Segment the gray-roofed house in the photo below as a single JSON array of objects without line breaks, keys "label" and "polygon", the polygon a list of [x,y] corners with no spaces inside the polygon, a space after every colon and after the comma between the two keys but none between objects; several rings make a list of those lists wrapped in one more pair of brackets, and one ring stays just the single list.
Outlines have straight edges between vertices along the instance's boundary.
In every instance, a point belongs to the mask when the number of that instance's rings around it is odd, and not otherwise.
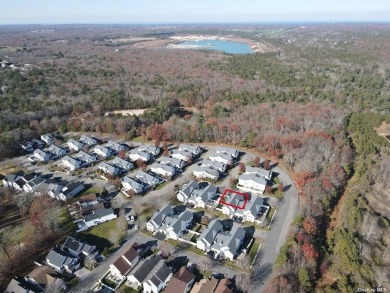
[{"label": "gray-roofed house", "polygon": [[125,151],[128,150],[128,147],[124,145],[111,140],[109,140],[106,145],[106,147],[107,147],[115,151],[115,152],[119,152],[123,150]]},{"label": "gray-roofed house", "polygon": [[193,169],[193,176],[194,176],[201,179],[205,179],[218,180],[220,176],[220,174],[217,170],[207,167],[203,167],[195,165]]},{"label": "gray-roofed house", "polygon": [[51,156],[50,155],[49,153],[44,151],[40,149],[35,149],[34,152],[34,156],[36,160],[43,162],[47,162],[49,161]]},{"label": "gray-roofed house", "polygon": [[160,148],[158,147],[153,146],[149,145],[143,145],[139,146],[137,150],[140,151],[148,153],[153,156],[158,156],[160,153]]},{"label": "gray-roofed house", "polygon": [[182,186],[177,195],[177,199],[182,202],[187,203],[193,204],[195,208],[198,207],[205,208],[208,202],[214,198],[218,193],[218,188],[211,184],[204,183],[200,183],[195,181],[192,181],[187,184]]},{"label": "gray-roofed house", "polygon": [[62,160],[62,164],[63,166],[71,171],[73,171],[81,168],[82,163],[81,162],[81,161],[75,158],[71,157],[67,155],[68,156],[63,157]]},{"label": "gray-roofed house", "polygon": [[84,183],[82,182],[76,181],[68,183],[61,191],[60,194],[56,197],[58,200],[65,201],[73,197],[79,193],[84,189]]},{"label": "gray-roofed house", "polygon": [[135,194],[137,194],[142,193],[145,189],[145,185],[139,182],[128,176],[126,176],[121,179],[122,189],[126,194],[131,190],[133,190]]},{"label": "gray-roofed house", "polygon": [[267,170],[260,168],[247,166],[245,170],[245,174],[251,175],[255,175],[255,176],[263,178],[269,181],[272,179],[272,172],[271,170]]},{"label": "gray-roofed house", "polygon": [[219,162],[228,165],[232,165],[233,163],[233,157],[228,153],[222,153],[212,152],[208,154],[208,159],[211,161]]},{"label": "gray-roofed house", "polygon": [[50,145],[54,143],[54,136],[50,133],[45,134],[41,135],[41,140],[42,140],[48,145]]},{"label": "gray-roofed house", "polygon": [[176,149],[172,149],[174,150],[170,151],[170,154],[172,158],[183,160],[183,161],[188,162],[193,159],[194,155],[191,152],[183,151]]},{"label": "gray-roofed house", "polygon": [[103,208],[101,209],[95,210],[90,214],[84,216],[84,222],[87,227],[90,228],[94,226],[98,225],[104,222],[117,218],[117,216],[112,208]]},{"label": "gray-roofed house", "polygon": [[4,292],[5,293],[43,293],[44,291],[45,290],[34,281],[29,278],[20,276],[17,276],[12,279],[7,287]]},{"label": "gray-roofed house", "polygon": [[137,287],[143,286],[143,292],[153,293],[157,293],[164,289],[172,276],[172,271],[164,262],[160,255],[152,255],[147,258],[141,262],[133,272],[128,276],[127,283]]},{"label": "gray-roofed house", "polygon": [[98,169],[105,173],[106,174],[110,174],[111,176],[115,176],[119,174],[120,170],[115,166],[109,164],[105,162],[102,162],[98,165]]},{"label": "gray-roofed house", "polygon": [[77,141],[73,139],[69,139],[67,142],[67,144],[69,148],[70,149],[75,151],[79,151],[83,148],[84,144],[83,142]]},{"label": "gray-roofed house", "polygon": [[192,212],[186,211],[178,212],[173,209],[170,205],[167,205],[162,208],[154,213],[154,214],[151,218],[147,223],[147,230],[154,232],[160,232],[166,235],[166,237],[177,240],[190,224],[193,218]]},{"label": "gray-roofed house", "polygon": [[30,172],[30,173],[25,174],[21,176],[18,176],[18,179],[13,183],[13,187],[16,191],[20,191],[24,190],[24,185],[25,187],[26,183],[33,179],[37,176],[34,172]]},{"label": "gray-roofed house", "polygon": [[217,147],[215,151],[217,153],[219,153],[228,154],[234,158],[238,158],[239,154],[239,151],[235,149],[221,146],[222,147]]},{"label": "gray-roofed house", "polygon": [[91,260],[96,258],[95,257],[98,255],[98,251],[95,245],[91,245],[76,239],[70,236],[68,236],[62,246],[62,250],[67,252],[76,257],[82,258],[86,257]]},{"label": "gray-roofed house", "polygon": [[242,190],[254,192],[262,194],[264,193],[267,182],[264,178],[253,175],[243,174],[242,174],[238,177],[238,181],[237,188],[238,188]]},{"label": "gray-roofed house", "polygon": [[149,162],[150,161],[152,157],[151,154],[142,151],[136,150],[138,149],[133,149],[132,151],[131,149],[128,155],[131,161],[134,161],[141,160],[145,162]]},{"label": "gray-roofed house", "polygon": [[46,263],[56,271],[60,273],[68,272],[69,273],[73,273],[80,268],[80,263],[78,258],[68,253],[57,247],[53,247],[55,248],[51,249],[46,258]]},{"label": "gray-roofed house", "polygon": [[171,177],[175,175],[176,174],[176,170],[175,168],[168,165],[161,164],[157,162],[154,162],[150,167],[152,172],[153,172],[164,177]]},{"label": "gray-roofed house", "polygon": [[225,231],[222,223],[218,220],[214,218],[209,224],[202,232],[197,241],[197,248],[207,252],[211,250],[225,258],[232,260],[236,257],[240,249],[245,237],[246,233],[244,229],[236,224],[235,223],[230,231]]},{"label": "gray-roofed house", "polygon": [[100,145],[96,145],[94,148],[94,152],[100,156],[106,158],[111,157],[113,155],[113,151],[109,148]]},{"label": "gray-roofed house", "polygon": [[45,147],[45,142],[39,139],[32,138],[34,139],[31,140],[32,144],[33,142],[34,148],[41,148]]},{"label": "gray-roofed house", "polygon": [[17,180],[21,178],[21,176],[20,175],[12,174],[8,174],[8,176],[7,174],[3,180],[3,184],[5,187],[14,188],[14,184]]},{"label": "gray-roofed house", "polygon": [[46,180],[43,177],[39,176],[38,176],[30,180],[23,186],[23,190],[26,192],[33,192]]},{"label": "gray-roofed house", "polygon": [[134,168],[134,164],[133,163],[119,157],[115,157],[110,163],[110,164],[114,165],[123,170],[128,171]]},{"label": "gray-roofed house", "polygon": [[61,192],[67,184],[67,182],[60,182],[56,183],[53,183],[49,184],[48,189],[47,187],[47,192],[50,197],[54,198],[58,198]]},{"label": "gray-roofed house", "polygon": [[228,166],[224,163],[216,161],[213,161],[205,159],[203,160],[201,165],[202,167],[206,167],[217,170],[218,171],[224,173],[226,171],[227,167]]},{"label": "gray-roofed house", "polygon": [[56,146],[58,145],[52,144],[45,150],[48,152],[57,157],[61,157],[65,156],[68,152],[66,149]]},{"label": "gray-roofed house", "polygon": [[92,164],[97,162],[98,160],[96,156],[97,155],[94,155],[87,153],[83,151],[80,151],[74,156],[78,159],[86,164]]},{"label": "gray-roofed house", "polygon": [[91,148],[91,146],[95,146],[97,144],[97,140],[91,137],[86,135],[82,135],[80,138],[80,141],[90,146]]},{"label": "gray-roofed house", "polygon": [[202,153],[202,149],[198,146],[191,145],[185,144],[180,144],[178,148],[181,151],[189,152],[193,154],[195,156],[200,155]]},{"label": "gray-roofed house", "polygon": [[172,158],[171,157],[161,156],[160,159],[160,164],[168,165],[176,168],[181,169],[184,167],[185,167],[186,163],[184,160]]},{"label": "gray-roofed house", "polygon": [[[225,196],[224,201],[231,205],[222,205],[222,213],[227,215],[232,216],[242,217],[244,221],[260,223],[261,222],[257,221],[260,212],[264,206],[264,202],[262,198],[257,196],[252,196],[248,195],[249,199],[243,206],[243,200],[245,200],[242,195],[234,193],[228,197]],[[237,206],[244,207],[243,209],[232,207]]]},{"label": "gray-roofed house", "polygon": [[141,170],[140,170],[136,172],[135,177],[135,178],[141,182],[150,186],[153,187],[157,185],[162,183],[163,181],[161,178],[154,176],[145,172]]}]

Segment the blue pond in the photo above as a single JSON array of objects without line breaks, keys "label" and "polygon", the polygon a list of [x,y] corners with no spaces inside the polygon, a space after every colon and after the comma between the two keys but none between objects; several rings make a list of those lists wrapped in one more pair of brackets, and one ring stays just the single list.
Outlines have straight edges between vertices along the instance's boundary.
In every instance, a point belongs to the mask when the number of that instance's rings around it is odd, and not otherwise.
[{"label": "blue pond", "polygon": [[185,47],[199,49],[208,49],[220,51],[227,53],[234,54],[249,54],[254,52],[248,44],[230,41],[220,40],[204,40],[202,41],[188,41],[179,43],[178,45]]}]

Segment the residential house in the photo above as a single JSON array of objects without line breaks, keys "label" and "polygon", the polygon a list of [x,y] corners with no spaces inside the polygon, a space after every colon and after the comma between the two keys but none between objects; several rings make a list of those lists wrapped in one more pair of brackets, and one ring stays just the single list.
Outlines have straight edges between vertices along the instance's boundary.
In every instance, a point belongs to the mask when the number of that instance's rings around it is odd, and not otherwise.
[{"label": "residential house", "polygon": [[182,268],[173,275],[164,291],[166,293],[187,293],[191,287],[195,280],[195,276],[184,266]]},{"label": "residential house", "polygon": [[193,169],[193,176],[194,176],[201,179],[208,179],[213,180],[215,181],[219,179],[220,175],[220,174],[217,170],[207,167],[195,166]]},{"label": "residential house", "polygon": [[104,208],[92,211],[92,213],[85,216],[84,217],[84,223],[87,228],[91,228],[92,227],[100,224],[107,221],[117,218],[117,216],[112,208]]},{"label": "residential house", "polygon": [[119,174],[120,170],[115,166],[113,166],[105,162],[101,162],[98,166],[98,169],[105,173],[103,174],[109,174],[113,177],[117,176]]},{"label": "residential house", "polygon": [[41,135],[41,140],[45,142],[48,146],[49,145],[53,144],[55,139],[54,140],[54,136],[50,133],[45,134]]},{"label": "residential house", "polygon": [[241,227],[234,224],[230,231],[225,231],[222,223],[218,220],[214,218],[209,224],[202,232],[197,241],[197,248],[207,252],[212,251],[221,256],[230,260],[233,260],[237,255],[239,251],[244,240],[246,234],[245,230]]},{"label": "residential house", "polygon": [[184,144],[180,144],[178,148],[178,150],[192,153],[194,155],[192,156],[197,156],[201,154],[202,153],[202,149],[201,148],[197,146]]},{"label": "residential house", "polygon": [[99,203],[98,197],[96,193],[91,193],[93,194],[88,194],[80,197],[78,198],[78,202],[79,204],[82,208],[95,205]]},{"label": "residential house", "polygon": [[35,159],[41,162],[47,162],[49,161],[51,157],[50,154],[40,149],[35,149],[34,151],[34,155]]},{"label": "residential house", "polygon": [[186,164],[186,162],[184,160],[172,158],[171,157],[161,156],[160,159],[160,164],[162,164],[174,167],[180,169],[184,168]]},{"label": "residential house", "polygon": [[194,285],[190,293],[213,293],[216,288],[218,283],[218,279],[214,278],[210,278],[212,279],[202,279]]},{"label": "residential house", "polygon": [[141,160],[145,162],[149,162],[151,160],[152,156],[148,153],[141,151],[136,150],[138,149],[134,149],[129,152],[129,157],[131,161],[134,161]]},{"label": "residential house", "polygon": [[87,258],[91,260],[96,259],[94,258],[98,255],[98,251],[95,245],[91,245],[76,239],[70,236],[69,235],[62,246],[62,250],[69,253],[75,257],[81,258],[82,259],[86,257]]},{"label": "residential house", "polygon": [[192,213],[188,211],[184,211],[180,212],[174,209],[169,205],[167,205],[162,208],[156,211],[151,218],[147,223],[147,230],[154,232],[160,232],[164,234],[168,238],[172,239],[177,240],[186,229],[191,224],[193,217]]},{"label": "residential house", "polygon": [[263,178],[269,181],[272,179],[272,172],[271,170],[267,170],[260,168],[253,167],[247,166],[245,170],[245,174],[252,175]]},{"label": "residential house", "polygon": [[81,168],[82,166],[82,165],[81,161],[75,158],[71,157],[67,155],[62,160],[62,165],[67,169],[71,171],[73,171]]},{"label": "residential house", "polygon": [[160,175],[164,177],[171,177],[175,175],[176,171],[177,170],[173,167],[155,162],[150,167],[152,172],[156,174]]},{"label": "residential house", "polygon": [[33,138],[31,141],[35,149],[36,148],[44,148],[45,146],[45,142],[39,139],[37,139]]},{"label": "residential house", "polygon": [[14,184],[17,180],[21,178],[22,176],[14,174],[8,174],[8,176],[7,174],[3,180],[3,186],[11,188],[14,188]]},{"label": "residential house", "polygon": [[159,184],[163,182],[164,181],[160,178],[147,173],[141,170],[140,170],[136,172],[135,177],[135,178],[141,182],[150,186],[151,187],[157,186]]},{"label": "residential house", "polygon": [[[252,196],[248,195],[249,200],[245,199],[242,195],[235,193],[231,195],[224,197],[224,202],[229,205],[224,204],[222,207],[222,212],[227,215],[232,216],[242,217],[243,221],[255,222],[258,217],[260,212],[264,206],[264,202],[262,198],[257,196]],[[242,209],[236,207],[244,207]]]},{"label": "residential house", "polygon": [[62,182],[54,183],[49,184],[48,188],[47,189],[47,194],[52,198],[56,198],[57,200],[59,196],[64,188],[68,183],[63,181]]},{"label": "residential house", "polygon": [[97,155],[94,155],[87,153],[83,151],[79,151],[75,156],[77,159],[83,162],[88,165],[96,163],[98,160],[96,156]]},{"label": "residential house", "polygon": [[160,148],[158,147],[153,146],[149,145],[140,145],[137,150],[139,151],[148,153],[153,156],[158,156],[160,153]]},{"label": "residential house", "polygon": [[165,288],[172,275],[172,271],[164,262],[160,255],[152,255],[142,261],[128,277],[127,284],[131,284],[135,287],[143,286],[143,293],[156,293],[160,292],[164,288]]},{"label": "residential house", "polygon": [[119,157],[115,157],[110,163],[110,164],[115,166],[125,171],[128,171],[134,168],[134,164],[126,160]]},{"label": "residential house", "polygon": [[124,151],[128,150],[129,149],[128,147],[124,145],[111,140],[109,140],[106,145],[106,147],[107,147],[118,153],[119,152],[123,150]]},{"label": "residential house", "polygon": [[91,147],[96,145],[97,144],[97,140],[93,138],[86,135],[82,135],[79,140],[85,144],[89,145]]},{"label": "residential house", "polygon": [[39,265],[25,277],[29,279],[29,280],[38,285],[47,292],[48,287],[52,285],[58,288],[65,290],[66,288],[65,282],[60,278],[57,278],[56,275],[55,271],[50,267],[46,265]]},{"label": "residential house", "polygon": [[20,276],[17,276],[13,278],[12,279],[7,287],[4,292],[5,293],[43,293],[44,289],[35,282],[29,278]]},{"label": "residential house", "polygon": [[42,184],[45,180],[43,177],[39,176],[37,176],[27,182],[23,186],[23,190],[26,192],[34,192],[38,187],[38,186]]},{"label": "residential house", "polygon": [[208,154],[208,159],[211,161],[219,162],[228,165],[232,165],[233,163],[233,158],[230,154],[226,153],[222,153],[212,152]]},{"label": "residential house", "polygon": [[218,285],[215,289],[214,293],[233,293],[234,286],[231,280],[229,279],[221,279],[218,284]]},{"label": "residential house", "polygon": [[248,191],[256,192],[261,194],[264,193],[267,182],[264,178],[253,175],[243,174],[241,174],[238,178],[238,182],[237,187],[240,189]]},{"label": "residential house", "polygon": [[145,185],[139,182],[128,176],[126,176],[121,179],[122,189],[126,194],[131,190],[133,190],[135,194],[137,194],[142,193],[145,189]]},{"label": "residential house", "polygon": [[68,152],[66,149],[59,147],[54,144],[52,144],[45,150],[48,152],[52,154],[52,156],[60,158],[61,157],[65,156]]},{"label": "residential house", "polygon": [[133,243],[129,250],[127,250],[124,254],[119,256],[116,260],[116,261],[111,264],[110,265],[110,270],[112,274],[119,278],[124,279],[131,270],[131,269],[135,267],[138,262],[139,262],[143,252],[142,246],[138,245],[135,241],[135,243]]},{"label": "residential house", "polygon": [[221,146],[223,147],[217,147],[215,151],[216,153],[223,154],[227,154],[236,159],[239,157],[239,151],[235,149],[226,147]]},{"label": "residential house", "polygon": [[98,155],[105,158],[111,157],[113,155],[113,151],[109,148],[100,145],[96,145],[94,148],[94,152]]},{"label": "residential house", "polygon": [[26,141],[28,142],[24,142],[19,145],[23,148],[21,149],[23,149],[28,152],[32,152],[34,150],[34,146],[32,142],[30,141]]},{"label": "residential house", "polygon": [[20,191],[24,190],[24,185],[25,187],[26,183],[30,181],[36,177],[36,174],[32,172],[30,173],[22,175],[24,176],[19,176],[19,178],[13,183],[13,187],[16,191]]},{"label": "residential house", "polygon": [[52,248],[46,258],[46,263],[51,267],[57,272],[62,273],[66,272],[69,273],[73,273],[80,268],[80,263],[78,258],[73,256],[69,253],[64,251],[57,247]]},{"label": "residential house", "polygon": [[171,157],[177,159],[182,160],[188,163],[190,160],[191,162],[194,156],[191,152],[183,151],[175,149],[171,151],[170,152]]},{"label": "residential house", "polygon": [[206,208],[207,203],[215,197],[218,193],[218,188],[215,186],[204,182],[200,183],[195,181],[192,181],[187,184],[182,186],[177,195],[177,199],[182,202],[187,203],[193,204],[195,208],[199,207]]},{"label": "residential house", "polygon": [[203,161],[202,159],[201,167],[205,167],[209,168],[214,169],[222,173],[226,172],[227,166],[226,164],[221,162],[204,159]]},{"label": "residential house", "polygon": [[74,182],[68,183],[61,191],[57,198],[58,199],[62,201],[65,201],[73,197],[79,193],[84,189],[84,184],[83,182],[75,181]]},{"label": "residential house", "polygon": [[75,151],[79,151],[83,149],[84,144],[83,142],[77,141],[73,139],[69,139],[67,142],[67,144],[69,148],[70,149]]}]

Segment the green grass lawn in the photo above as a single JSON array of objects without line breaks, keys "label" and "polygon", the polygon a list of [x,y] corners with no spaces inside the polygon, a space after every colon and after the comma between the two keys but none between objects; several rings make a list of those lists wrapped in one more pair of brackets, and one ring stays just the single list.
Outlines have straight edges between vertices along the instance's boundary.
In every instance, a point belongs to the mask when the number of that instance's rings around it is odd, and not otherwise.
[{"label": "green grass lawn", "polygon": [[103,278],[101,282],[107,286],[108,286],[114,289],[117,285],[116,283],[112,281],[107,278]]},{"label": "green grass lawn", "polygon": [[272,206],[270,206],[270,209],[268,213],[266,218],[268,222],[270,221],[275,211],[275,208]]},{"label": "green grass lawn", "polygon": [[261,242],[257,239],[256,238],[249,252],[249,255],[251,262],[253,261],[256,255],[258,249],[261,243],[259,243]]},{"label": "green grass lawn", "polygon": [[148,140],[143,138],[142,136],[138,136],[138,137],[133,138],[132,141],[137,142],[145,143],[149,142]]},{"label": "green grass lawn", "polygon": [[93,186],[89,188],[84,190],[82,193],[80,193],[79,197],[90,194],[95,193],[99,194],[103,192],[104,188],[102,187]]}]

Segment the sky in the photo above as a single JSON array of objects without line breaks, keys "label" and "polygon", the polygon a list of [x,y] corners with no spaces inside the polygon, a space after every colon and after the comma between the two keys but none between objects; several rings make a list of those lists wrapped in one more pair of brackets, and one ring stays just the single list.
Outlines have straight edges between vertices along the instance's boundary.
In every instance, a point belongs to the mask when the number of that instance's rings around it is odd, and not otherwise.
[{"label": "sky", "polygon": [[295,22],[346,21],[350,22],[367,21],[390,22],[390,0],[257,0],[121,0],[3,0],[1,4],[0,24],[66,24],[70,23],[119,24],[167,23],[171,24],[180,23],[253,23],[276,22]]}]

